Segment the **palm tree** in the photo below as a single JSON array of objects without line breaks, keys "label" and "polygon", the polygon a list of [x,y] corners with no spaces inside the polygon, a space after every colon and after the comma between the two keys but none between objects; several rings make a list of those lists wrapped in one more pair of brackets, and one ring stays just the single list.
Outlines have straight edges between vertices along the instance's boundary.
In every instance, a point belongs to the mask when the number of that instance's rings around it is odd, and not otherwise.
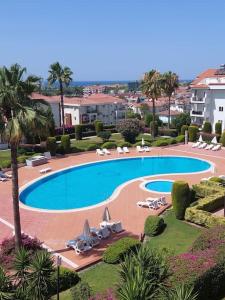
[{"label": "palm tree", "polygon": [[168,98],[169,107],[168,112],[169,110],[168,119],[168,126],[170,129],[170,121],[171,117],[170,110],[171,103],[170,105],[172,95],[178,87],[179,85],[179,81],[178,76],[177,74],[170,71],[168,72],[167,72],[162,75],[162,79],[163,91],[166,95]]},{"label": "palm tree", "polygon": [[73,73],[70,68],[65,66],[64,68],[61,66],[59,62],[57,62],[50,65],[48,81],[49,84],[52,85],[57,81],[58,81],[60,91],[61,103],[61,122],[60,122],[63,129],[63,134],[65,133],[65,129],[64,110],[64,85],[67,86],[69,85],[72,80],[72,77]]},{"label": "palm tree", "polygon": [[[144,94],[145,94],[147,98],[151,98],[152,99],[153,107],[153,123],[154,125],[155,123],[155,101],[161,96],[162,86],[161,74],[157,71],[156,70],[152,70],[150,71],[145,73],[144,78],[142,84],[142,90]],[[153,137],[155,137],[155,126],[153,125],[152,132]]]},{"label": "palm tree", "polygon": [[20,67],[17,63],[8,68],[4,67],[0,69],[0,113],[3,117],[4,122],[4,126],[2,129],[3,136],[8,142],[10,146],[11,152],[12,183],[13,212],[14,216],[15,238],[16,249],[20,248],[21,244],[21,230],[18,195],[19,194],[18,177],[17,148],[26,129],[29,128],[34,133],[41,128],[47,130],[47,125],[48,121],[40,112],[40,107],[49,106],[46,102],[39,100],[40,101],[33,100],[29,97],[36,88],[39,81],[39,78],[35,76],[29,76],[25,79],[23,79],[26,69]]}]

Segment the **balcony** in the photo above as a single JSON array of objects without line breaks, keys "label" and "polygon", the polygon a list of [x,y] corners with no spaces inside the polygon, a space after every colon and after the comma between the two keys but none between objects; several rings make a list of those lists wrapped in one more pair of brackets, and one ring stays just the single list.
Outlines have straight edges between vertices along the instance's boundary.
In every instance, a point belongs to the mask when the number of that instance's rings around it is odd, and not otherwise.
[{"label": "balcony", "polygon": [[205,103],[205,97],[193,96],[191,99],[191,103]]},{"label": "balcony", "polygon": [[192,116],[200,117],[204,117],[204,111],[198,111],[192,110],[190,114]]}]

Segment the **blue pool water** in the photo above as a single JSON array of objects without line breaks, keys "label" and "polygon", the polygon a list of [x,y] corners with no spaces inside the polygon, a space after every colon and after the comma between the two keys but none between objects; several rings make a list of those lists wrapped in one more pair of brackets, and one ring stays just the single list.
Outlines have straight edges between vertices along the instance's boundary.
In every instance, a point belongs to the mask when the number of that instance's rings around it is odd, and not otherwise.
[{"label": "blue pool water", "polygon": [[170,193],[172,189],[173,183],[173,181],[157,180],[158,181],[153,181],[146,184],[145,187],[150,190],[158,192]]},{"label": "blue pool water", "polygon": [[61,210],[82,208],[98,204],[110,197],[115,189],[120,185],[128,181],[139,177],[159,174],[182,173],[193,173],[207,170],[211,166],[208,162],[193,158],[183,157],[167,157],[142,157],[123,159],[118,159],[92,163],[57,172],[39,180],[29,186],[20,193],[20,201],[29,206],[36,208],[56,210]]}]

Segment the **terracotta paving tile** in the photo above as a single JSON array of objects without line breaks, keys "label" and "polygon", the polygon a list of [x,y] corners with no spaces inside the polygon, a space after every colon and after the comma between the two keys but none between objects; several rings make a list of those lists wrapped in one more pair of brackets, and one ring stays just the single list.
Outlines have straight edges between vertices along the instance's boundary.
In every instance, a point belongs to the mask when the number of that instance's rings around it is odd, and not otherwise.
[{"label": "terracotta paving tile", "polygon": [[[165,208],[155,211],[137,207],[136,202],[142,200],[150,196],[157,196],[160,194],[154,194],[140,188],[141,180],[136,180],[125,185],[115,199],[107,204],[109,208],[113,220],[121,220],[125,231],[119,235],[115,235],[109,239],[104,241],[100,246],[85,254],[80,256],[76,255],[74,251],[65,249],[65,242],[81,233],[83,228],[84,220],[88,219],[91,226],[98,226],[102,216],[105,205],[81,211],[62,213],[48,213],[20,208],[21,216],[21,222],[23,231],[32,236],[36,236],[52,249],[56,251],[80,267],[100,259],[103,251],[108,244],[122,236],[133,236],[138,238],[143,231],[144,221],[148,215],[161,213]],[[166,148],[155,148],[149,153],[139,154],[133,149],[129,155],[118,156],[114,151],[110,156],[99,157],[93,152],[72,155],[62,158],[52,159],[48,164],[54,171],[78,164],[121,157],[174,155],[175,156],[192,156],[204,159],[209,160],[215,164],[215,175],[225,174],[225,149],[216,152],[196,149],[192,149],[190,145],[180,145]],[[8,222],[13,223],[11,192],[11,181],[0,183],[0,217]],[[34,168],[25,167],[19,168],[19,184],[22,186],[30,181],[40,177],[39,171],[44,166],[39,166]],[[173,180],[182,179],[187,180],[190,184],[197,183],[203,177],[213,176],[211,172],[206,172],[202,174],[158,176],[151,177],[152,179],[156,178],[175,179]],[[3,225],[0,219],[0,240],[12,232],[12,230]],[[165,195],[169,204],[171,202],[170,195]]]}]

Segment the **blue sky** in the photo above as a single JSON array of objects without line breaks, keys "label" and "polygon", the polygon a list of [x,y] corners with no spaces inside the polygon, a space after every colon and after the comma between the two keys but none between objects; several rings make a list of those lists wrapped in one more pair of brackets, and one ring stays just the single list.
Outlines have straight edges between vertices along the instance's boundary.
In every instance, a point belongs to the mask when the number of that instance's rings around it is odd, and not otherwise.
[{"label": "blue sky", "polygon": [[29,73],[33,73],[46,78],[48,74],[48,66],[57,60],[63,64],[70,66],[74,73],[74,80],[124,80],[139,79],[145,71],[155,68],[162,72],[170,70],[178,73],[181,79],[191,79],[203,70],[212,67],[216,67],[220,64],[225,62],[225,41],[224,37],[225,21],[224,15],[225,7],[224,0],[140,0],[45,0],[8,0],[0,2],[0,65],[9,65],[15,62],[27,67]]}]

